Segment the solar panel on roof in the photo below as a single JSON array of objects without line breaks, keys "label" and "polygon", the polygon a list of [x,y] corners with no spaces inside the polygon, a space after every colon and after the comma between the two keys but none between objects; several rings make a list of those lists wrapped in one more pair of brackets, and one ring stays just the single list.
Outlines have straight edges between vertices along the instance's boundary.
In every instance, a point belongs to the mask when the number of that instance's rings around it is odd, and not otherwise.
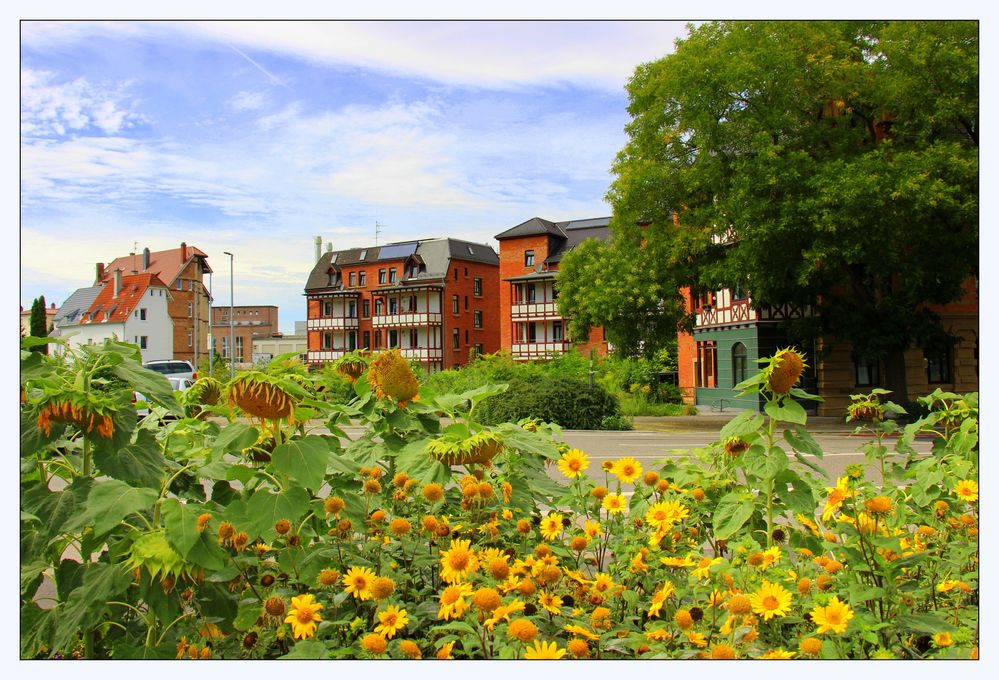
[{"label": "solar panel on roof", "polygon": [[414,254],[418,244],[415,242],[399,244],[385,246],[381,248],[378,258],[380,260],[395,259],[407,257]]}]

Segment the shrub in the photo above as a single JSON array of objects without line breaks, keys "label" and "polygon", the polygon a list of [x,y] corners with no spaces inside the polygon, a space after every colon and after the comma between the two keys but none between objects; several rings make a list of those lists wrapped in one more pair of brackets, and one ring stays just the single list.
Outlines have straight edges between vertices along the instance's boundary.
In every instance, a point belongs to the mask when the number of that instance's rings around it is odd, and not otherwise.
[{"label": "shrub", "polygon": [[485,423],[514,422],[526,417],[537,418],[570,429],[600,429],[604,417],[615,417],[619,415],[619,406],[616,399],[599,385],[589,386],[586,380],[565,376],[549,375],[537,382],[513,381],[508,392],[489,398],[483,402],[479,416]]}]

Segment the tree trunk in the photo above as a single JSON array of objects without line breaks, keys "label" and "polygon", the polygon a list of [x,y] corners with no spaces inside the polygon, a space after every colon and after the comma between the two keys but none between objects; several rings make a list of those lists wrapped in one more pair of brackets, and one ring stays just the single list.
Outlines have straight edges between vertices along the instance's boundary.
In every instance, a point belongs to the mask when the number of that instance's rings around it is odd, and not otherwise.
[{"label": "tree trunk", "polygon": [[884,388],[891,391],[888,399],[896,403],[901,404],[908,401],[907,384],[905,366],[904,351],[901,350],[889,353],[883,360],[885,370],[884,381]]}]

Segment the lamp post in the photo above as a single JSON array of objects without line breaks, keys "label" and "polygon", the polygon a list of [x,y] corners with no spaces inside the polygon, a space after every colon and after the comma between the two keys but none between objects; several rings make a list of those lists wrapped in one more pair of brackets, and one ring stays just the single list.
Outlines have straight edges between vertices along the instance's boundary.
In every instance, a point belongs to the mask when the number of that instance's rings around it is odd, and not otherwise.
[{"label": "lamp post", "polygon": [[235,364],[234,341],[234,316],[233,293],[233,254],[224,250],[224,254],[228,255],[230,259],[230,312],[229,316],[230,326],[229,349],[231,372],[231,381],[235,376]]},{"label": "lamp post", "polygon": [[214,378],[214,361],[215,349],[213,331],[214,321],[214,317],[212,304],[213,300],[212,289],[212,272],[208,272],[209,279],[208,296],[209,305],[208,308],[209,321],[207,342],[208,344],[208,352],[209,362],[208,367],[209,375]]}]

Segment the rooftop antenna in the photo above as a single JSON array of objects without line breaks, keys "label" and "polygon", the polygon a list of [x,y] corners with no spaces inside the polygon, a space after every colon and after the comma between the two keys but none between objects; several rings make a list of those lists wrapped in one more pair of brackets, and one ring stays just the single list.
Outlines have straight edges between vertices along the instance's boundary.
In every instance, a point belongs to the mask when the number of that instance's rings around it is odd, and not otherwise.
[{"label": "rooftop antenna", "polygon": [[375,229],[374,240],[375,246],[378,246],[379,239],[381,231],[381,227],[387,226],[380,222],[376,218],[375,223]]}]

